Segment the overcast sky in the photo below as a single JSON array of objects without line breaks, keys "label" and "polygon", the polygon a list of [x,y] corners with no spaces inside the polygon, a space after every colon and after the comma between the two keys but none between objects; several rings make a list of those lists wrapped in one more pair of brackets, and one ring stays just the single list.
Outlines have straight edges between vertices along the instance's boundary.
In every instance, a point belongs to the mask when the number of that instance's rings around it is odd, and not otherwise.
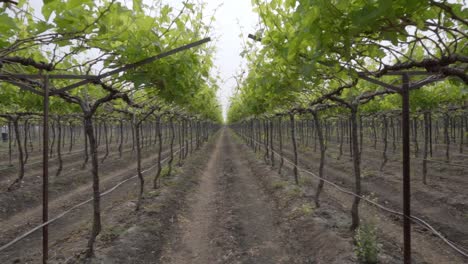
[{"label": "overcast sky", "polygon": [[[215,37],[217,51],[215,61],[215,65],[218,69],[222,80],[220,84],[220,89],[218,93],[219,99],[223,107],[223,114],[225,115],[228,105],[230,97],[234,91],[237,82],[231,77],[239,71],[243,58],[239,55],[242,50],[242,42],[247,41],[247,34],[254,33],[254,28],[258,21],[258,16],[252,11],[251,0],[207,0],[208,4],[207,11],[212,13],[214,9],[218,8],[215,14],[214,31],[211,35]],[[238,35],[244,33],[243,39]]]}]

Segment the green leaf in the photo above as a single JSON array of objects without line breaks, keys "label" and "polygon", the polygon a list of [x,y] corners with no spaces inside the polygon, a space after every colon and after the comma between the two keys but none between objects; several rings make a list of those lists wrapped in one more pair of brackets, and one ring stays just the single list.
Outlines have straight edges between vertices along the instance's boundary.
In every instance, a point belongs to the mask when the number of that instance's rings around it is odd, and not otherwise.
[{"label": "green leaf", "polygon": [[0,33],[5,32],[9,32],[9,31],[18,29],[18,28],[14,20],[5,13],[1,14],[0,15]]},{"label": "green leaf", "polygon": [[43,0],[43,2],[42,13],[46,21],[49,20],[50,16],[61,4],[60,0]]},{"label": "green leaf", "polygon": [[142,12],[142,0],[133,0],[133,10],[137,12]]},{"label": "green leaf", "polygon": [[40,34],[52,28],[53,28],[53,26],[49,24],[48,23],[43,21],[40,21],[35,25],[36,29],[35,34]]}]

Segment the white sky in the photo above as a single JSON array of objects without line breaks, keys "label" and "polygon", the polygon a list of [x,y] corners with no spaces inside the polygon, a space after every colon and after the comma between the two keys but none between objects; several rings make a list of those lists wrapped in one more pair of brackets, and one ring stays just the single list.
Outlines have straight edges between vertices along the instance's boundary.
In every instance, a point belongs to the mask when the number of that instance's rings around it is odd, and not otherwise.
[{"label": "white sky", "polygon": [[[232,96],[236,86],[236,81],[232,76],[239,72],[244,62],[240,54],[242,50],[242,43],[249,41],[246,36],[250,33],[255,33],[254,28],[258,21],[258,16],[252,11],[251,0],[204,0],[207,4],[204,14],[207,24],[209,19],[214,13],[215,19],[212,25],[214,31],[209,34],[213,40],[209,45],[213,45],[216,47],[215,66],[213,70],[213,75],[219,74],[221,78],[219,85],[218,97],[223,109],[223,116],[225,119],[227,109],[229,105],[229,98]],[[42,18],[41,11],[43,0],[31,0],[30,3],[35,10],[35,16]],[[176,6],[180,5],[181,0],[168,0],[163,2]],[[151,4],[152,0],[144,0],[145,3]],[[128,0],[121,0],[124,2],[132,2]],[[245,34],[241,39],[240,33]],[[198,1],[190,1],[196,3]]]},{"label": "white sky", "polygon": [[[215,59],[215,65],[219,71],[221,79],[220,88],[218,92],[218,96],[223,109],[223,116],[226,117],[226,111],[228,107],[230,97],[233,93],[237,82],[231,77],[239,72],[244,59],[240,55],[242,48],[242,43],[249,41],[246,36],[250,33],[255,33],[254,28],[258,21],[258,15],[252,11],[251,0],[206,0],[208,4],[207,10],[211,15],[214,9],[218,8],[215,14],[214,31],[210,35],[215,38],[217,51]],[[241,33],[245,34],[241,39],[240,35]]]}]

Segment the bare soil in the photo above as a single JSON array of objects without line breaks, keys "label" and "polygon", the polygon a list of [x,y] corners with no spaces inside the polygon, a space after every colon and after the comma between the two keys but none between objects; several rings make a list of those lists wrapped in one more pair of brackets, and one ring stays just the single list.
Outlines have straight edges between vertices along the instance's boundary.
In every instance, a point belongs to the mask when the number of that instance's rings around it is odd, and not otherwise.
[{"label": "bare soil", "polygon": [[[144,173],[147,184],[142,209],[136,213],[137,180],[127,184],[102,199],[103,229],[97,240],[96,254],[91,263],[167,263],[171,264],[198,263],[253,263],[257,264],[276,263],[334,263],[338,264],[357,263],[353,233],[349,230],[351,198],[325,185],[320,207],[316,208],[313,202],[316,180],[302,173],[300,185],[294,184],[290,165],[286,166],[281,174],[277,173],[278,157],[275,168],[262,161],[263,153],[255,153],[231,130],[223,128],[179,167],[175,168],[173,176],[164,178],[160,189],[153,190],[150,183],[154,172]],[[467,234],[465,194],[449,195],[450,191],[458,191],[461,187],[451,184],[438,183],[438,178],[446,172],[465,185],[463,172],[434,166],[428,187],[413,181],[414,212],[428,217],[429,222],[464,246]],[[87,205],[51,225],[51,263],[84,263],[83,253],[90,228],[92,206]],[[380,156],[371,151],[365,151],[363,161],[364,193],[395,209],[402,203],[398,194],[401,181],[397,154],[389,152],[390,160],[382,173],[377,171]],[[402,263],[401,252],[402,241],[401,220],[362,204],[360,214],[364,222],[377,225],[380,251],[380,263]],[[50,215],[54,215],[91,196],[91,186],[86,171],[75,172],[77,166],[71,158],[64,169],[63,185],[55,184]],[[40,222],[39,198],[33,196],[29,206],[26,198],[16,197],[18,209],[0,221],[0,240],[1,244]],[[467,263],[442,244],[426,230],[414,227],[413,232],[414,263]],[[123,179],[133,176],[136,172],[133,154],[129,151],[123,159],[109,158],[102,166],[101,184],[103,191]],[[40,263],[40,231],[29,238],[20,242],[0,255],[0,263]],[[349,189],[353,189],[352,164],[346,154],[337,160],[336,147],[329,146],[325,176]],[[315,172],[318,165],[318,154],[311,149],[300,147],[299,152],[301,167]],[[143,164],[146,169],[154,164],[155,156],[148,148]],[[39,191],[38,180],[25,185],[26,194]],[[287,145],[284,151],[287,158],[292,157]],[[70,188],[58,188],[69,183]]]},{"label": "bare soil", "polygon": [[[107,247],[100,250],[96,263],[262,263],[355,263],[351,240],[343,237],[328,229],[325,223],[302,206],[311,203],[302,197],[296,196],[294,186],[278,189],[274,182],[282,177],[254,158],[256,156],[233,136],[233,132],[223,128],[218,137],[193,159],[187,162],[182,168],[183,172],[175,180],[177,187],[160,194],[158,202],[146,203],[144,217],[138,219]],[[155,205],[158,209],[156,214],[153,210]]]},{"label": "bare soil", "polygon": [[275,224],[272,215],[272,206],[258,187],[251,171],[238,151],[233,147],[232,140],[227,131],[223,131],[214,150],[203,174],[198,188],[188,199],[189,208],[178,217],[179,224],[175,236],[166,247],[161,259],[161,263],[172,263],[176,264],[189,263],[287,263],[288,258],[283,249],[278,228]]},{"label": "bare soil", "polygon": [[[420,165],[417,159],[413,159],[412,170],[412,214],[421,217],[447,236],[451,240],[466,248],[468,241],[468,197],[465,191],[468,186],[468,179],[463,169],[442,164],[430,164],[429,185],[421,184],[421,172]],[[375,150],[368,145],[364,145],[362,160],[362,184],[363,194],[389,207],[401,211],[402,201],[401,188],[402,184],[400,152],[388,151],[389,160],[381,173],[379,169],[382,155],[379,149]],[[361,218],[366,221],[370,221],[378,227],[379,235],[379,242],[384,250],[382,263],[400,263],[402,253],[402,219],[385,213],[361,202]],[[468,261],[449,248],[438,238],[434,237],[430,231],[424,228],[413,225],[413,263],[464,263]],[[352,171],[352,163],[344,143],[344,155],[338,160],[338,151],[337,146],[329,142],[324,173],[326,178],[350,190],[354,190],[354,183]],[[346,221],[341,223],[343,231],[348,223],[350,218],[348,213],[351,207],[351,198],[325,185],[325,193],[322,199],[330,207],[345,213],[343,216]],[[299,155],[299,165],[303,168],[317,173],[319,162],[319,153],[313,151],[312,146],[308,147],[301,146],[298,151]],[[308,186],[307,191],[312,197],[317,184],[317,180],[304,172],[301,176],[304,187]],[[285,157],[291,160],[292,156],[291,149],[287,144],[284,150]],[[329,222],[337,221],[336,213],[327,213]],[[463,156],[458,156],[451,161],[458,162],[463,161]],[[440,155],[436,150],[435,156]]]},{"label": "bare soil", "polygon": [[[41,189],[40,178],[33,177],[26,180],[23,187],[13,192],[4,192],[0,194],[2,217],[0,224],[0,241],[2,245],[19,235],[39,224],[41,220],[42,211],[41,204]],[[50,218],[57,215],[74,205],[92,197],[91,175],[88,169],[82,170],[78,168],[81,161],[72,162],[64,166],[64,174],[58,177],[51,177],[49,211]],[[88,204],[78,209],[49,226],[50,245],[52,258],[62,259],[69,254],[83,251],[91,220],[92,212],[92,205]],[[133,153],[129,151],[120,159],[116,156],[110,158],[100,165],[100,183],[102,191],[106,190],[117,183],[136,174],[136,166]],[[37,231],[30,236],[14,245],[0,254],[0,263],[10,263],[14,261],[18,263],[35,263],[39,261],[41,249],[41,232]],[[137,179],[124,185],[117,191],[110,194],[103,199],[101,207],[106,215],[106,210],[109,210],[117,204],[131,201],[127,205],[133,208],[135,196],[137,191]],[[55,248],[72,237],[81,239],[82,244],[68,251],[59,250]],[[146,150],[142,163],[145,169],[153,165],[157,155],[151,154],[151,150]],[[151,177],[154,171],[146,174],[147,182],[151,182]],[[166,149],[163,153],[163,159],[169,153]]]}]

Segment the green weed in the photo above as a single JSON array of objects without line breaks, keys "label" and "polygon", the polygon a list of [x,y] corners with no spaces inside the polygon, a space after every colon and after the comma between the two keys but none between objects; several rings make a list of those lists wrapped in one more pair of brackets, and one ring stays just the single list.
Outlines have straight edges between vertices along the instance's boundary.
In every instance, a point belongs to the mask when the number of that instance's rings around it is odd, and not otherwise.
[{"label": "green weed", "polygon": [[271,188],[278,189],[283,189],[287,184],[287,182],[286,181],[278,180],[273,182],[272,182],[271,186],[273,187]]},{"label": "green weed", "polygon": [[312,178],[310,177],[300,177],[299,180],[299,185],[302,186],[308,186],[312,184]]},{"label": "green weed", "polygon": [[370,178],[375,176],[375,175],[374,171],[363,169],[362,173],[361,174],[361,178]]},{"label": "green weed", "polygon": [[355,238],[356,247],[355,248],[355,253],[360,263],[367,264],[371,264],[378,263],[379,246],[377,242],[377,230],[376,226],[372,223],[362,223],[356,231]]},{"label": "green weed", "polygon": [[125,228],[121,226],[114,226],[104,229],[100,236],[100,238],[102,241],[109,242],[114,240],[117,238],[126,231],[126,228]]},{"label": "green weed", "polygon": [[314,209],[311,205],[312,204],[306,203],[305,204],[301,204],[303,205],[299,208],[303,214],[304,215],[309,215],[313,213]]},{"label": "green weed", "polygon": [[290,198],[296,198],[301,196],[302,195],[302,191],[300,187],[296,186],[294,186],[287,191],[287,196]]}]

